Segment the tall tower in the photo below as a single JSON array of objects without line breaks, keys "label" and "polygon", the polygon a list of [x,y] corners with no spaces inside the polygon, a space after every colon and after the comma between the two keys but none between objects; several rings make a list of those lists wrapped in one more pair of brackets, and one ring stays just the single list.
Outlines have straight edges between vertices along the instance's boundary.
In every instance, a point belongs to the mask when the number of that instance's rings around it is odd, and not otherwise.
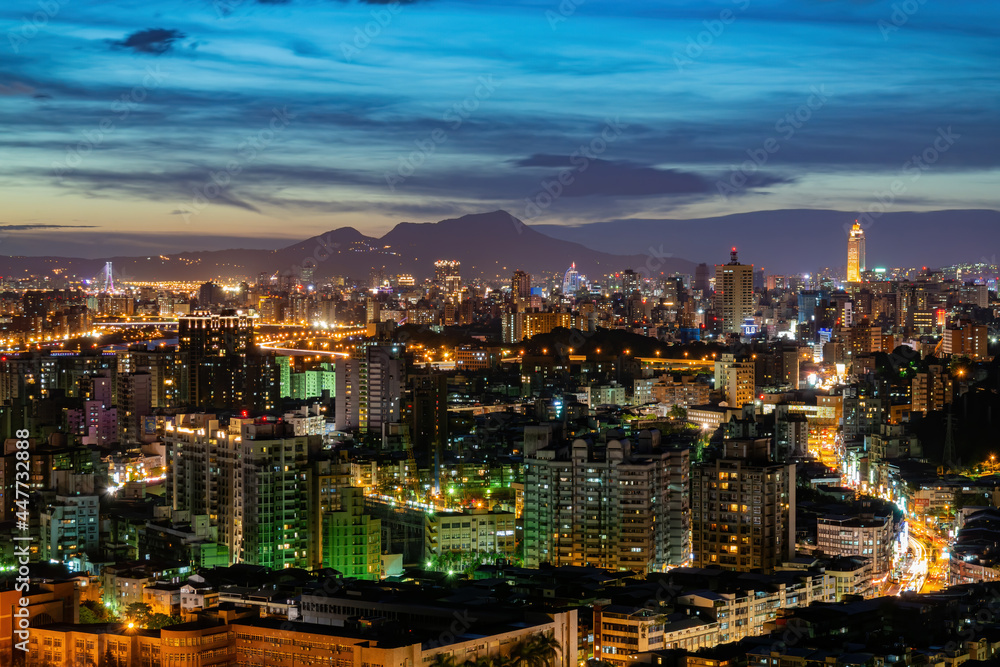
[{"label": "tall tower", "polygon": [[220,315],[199,311],[178,319],[179,351],[188,355],[188,403],[215,408],[239,408],[246,402],[246,361],[255,349],[253,325],[249,318],[234,311],[224,311]]},{"label": "tall tower", "polygon": [[865,245],[866,243],[864,233],[857,219],[849,232],[848,249],[847,278],[847,282],[857,283],[861,281],[861,277],[866,269]]},{"label": "tall tower", "polygon": [[520,269],[514,272],[511,283],[512,291],[512,301],[517,302],[529,299],[531,294],[531,275]]},{"label": "tall tower", "polygon": [[731,249],[731,261],[725,265],[716,265],[715,305],[716,313],[722,315],[722,332],[726,334],[731,333],[740,333],[743,322],[754,314],[753,291],[753,265],[744,265],[739,263],[736,247]]}]

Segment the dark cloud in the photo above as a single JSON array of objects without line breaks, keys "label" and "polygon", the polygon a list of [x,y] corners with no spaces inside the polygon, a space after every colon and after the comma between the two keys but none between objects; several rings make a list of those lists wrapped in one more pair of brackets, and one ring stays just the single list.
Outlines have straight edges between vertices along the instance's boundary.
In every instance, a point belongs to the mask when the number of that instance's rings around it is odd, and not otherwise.
[{"label": "dark cloud", "polygon": [[185,37],[184,33],[173,29],[154,28],[134,32],[123,40],[112,42],[113,48],[130,49],[138,53],[161,55],[167,53],[173,46],[174,42]]},{"label": "dark cloud", "polygon": [[[716,192],[716,180],[700,174],[676,169],[664,169],[623,161],[612,161],[597,159],[588,159],[582,156],[568,156],[545,154],[537,154],[514,162],[516,166],[523,168],[561,168],[567,175],[566,180],[571,182],[563,184],[562,195],[571,197],[596,196],[616,197],[623,196],[650,196],[695,195]],[[764,187],[789,182],[786,178],[756,174],[751,187]]]},{"label": "dark cloud", "polygon": [[28,231],[40,229],[67,229],[90,228],[97,228],[97,225],[74,225],[52,224],[39,223],[37,224],[18,224],[4,225],[0,224],[0,231]]}]

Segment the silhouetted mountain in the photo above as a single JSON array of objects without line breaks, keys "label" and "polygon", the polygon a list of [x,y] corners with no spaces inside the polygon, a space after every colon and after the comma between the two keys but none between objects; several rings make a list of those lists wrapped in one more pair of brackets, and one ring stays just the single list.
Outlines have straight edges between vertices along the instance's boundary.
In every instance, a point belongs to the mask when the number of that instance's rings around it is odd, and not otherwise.
[{"label": "silhouetted mountain", "polygon": [[[626,254],[648,251],[649,244],[669,243],[676,254],[697,262],[726,263],[731,246],[738,246],[740,261],[762,267],[769,273],[812,272],[821,267],[842,267],[846,265],[848,230],[858,216],[856,212],[803,209],[752,212],[711,218],[682,220],[660,219],[628,219],[574,226],[536,225],[534,229],[551,237],[572,241],[608,252]],[[929,212],[889,212],[862,222],[867,237],[867,264],[869,268],[927,266],[939,267],[966,262],[998,263],[997,249],[993,241],[1000,233],[1000,212],[992,210],[946,210]]]},{"label": "silhouetted mountain", "polygon": [[0,274],[7,276],[45,274],[59,268],[65,275],[88,278],[98,275],[106,261],[113,261],[115,273],[125,280],[166,280],[253,279],[260,273],[298,274],[302,267],[314,267],[314,280],[339,275],[365,280],[373,270],[382,270],[388,275],[406,272],[420,278],[433,275],[433,261],[440,259],[457,259],[462,263],[462,278],[508,279],[516,268],[537,275],[563,271],[574,261],[581,272],[594,276],[630,268],[650,274],[694,271],[694,263],[670,255],[666,248],[658,246],[647,254],[615,255],[542,234],[501,210],[431,223],[400,223],[381,238],[369,237],[350,227],[340,228],[276,250],[241,249],[179,253],[175,255],[90,259],[55,257],[0,257]]}]

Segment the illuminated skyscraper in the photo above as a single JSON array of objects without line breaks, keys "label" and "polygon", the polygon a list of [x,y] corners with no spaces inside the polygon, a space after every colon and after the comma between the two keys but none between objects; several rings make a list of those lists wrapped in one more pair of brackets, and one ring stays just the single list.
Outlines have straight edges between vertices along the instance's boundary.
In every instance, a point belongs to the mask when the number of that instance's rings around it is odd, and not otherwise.
[{"label": "illuminated skyscraper", "polygon": [[731,249],[731,261],[725,265],[716,265],[716,281],[715,290],[716,312],[722,319],[722,332],[726,334],[731,333],[740,333],[745,320],[754,315],[753,290],[753,265],[739,264],[736,247]]},{"label": "illuminated skyscraper", "polygon": [[866,269],[865,244],[866,243],[864,233],[857,219],[849,232],[848,249],[847,282],[857,283],[861,281],[861,277]]},{"label": "illuminated skyscraper", "polygon": [[562,293],[565,295],[573,295],[584,286],[584,277],[577,271],[574,261],[569,269],[565,272],[562,285]]},{"label": "illuminated skyscraper", "polygon": [[516,302],[529,299],[531,287],[531,275],[520,269],[514,272],[511,283],[512,291],[512,299]]},{"label": "illuminated skyscraper", "polygon": [[448,292],[458,292],[461,288],[461,263],[457,260],[437,260],[434,265],[435,267],[435,282],[442,287]]}]

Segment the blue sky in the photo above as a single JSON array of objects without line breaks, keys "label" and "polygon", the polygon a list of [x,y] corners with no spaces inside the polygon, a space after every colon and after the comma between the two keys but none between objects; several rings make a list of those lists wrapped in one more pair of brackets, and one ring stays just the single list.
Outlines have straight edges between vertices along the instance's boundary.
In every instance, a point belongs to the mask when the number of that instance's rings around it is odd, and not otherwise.
[{"label": "blue sky", "polygon": [[[426,221],[503,207],[536,222],[572,224],[623,218],[693,218],[756,210],[815,207],[862,212],[904,174],[913,155],[934,156],[893,198],[892,211],[1000,207],[1000,73],[1000,5],[989,1],[727,0],[713,2],[533,1],[484,3],[425,0],[399,5],[331,0],[203,0],[136,2],[82,0],[18,1],[0,4],[0,222],[3,254],[79,254],[273,245],[269,238],[299,239],[344,225],[379,235],[400,220]],[[550,204],[547,198],[562,171],[566,184]]]}]

